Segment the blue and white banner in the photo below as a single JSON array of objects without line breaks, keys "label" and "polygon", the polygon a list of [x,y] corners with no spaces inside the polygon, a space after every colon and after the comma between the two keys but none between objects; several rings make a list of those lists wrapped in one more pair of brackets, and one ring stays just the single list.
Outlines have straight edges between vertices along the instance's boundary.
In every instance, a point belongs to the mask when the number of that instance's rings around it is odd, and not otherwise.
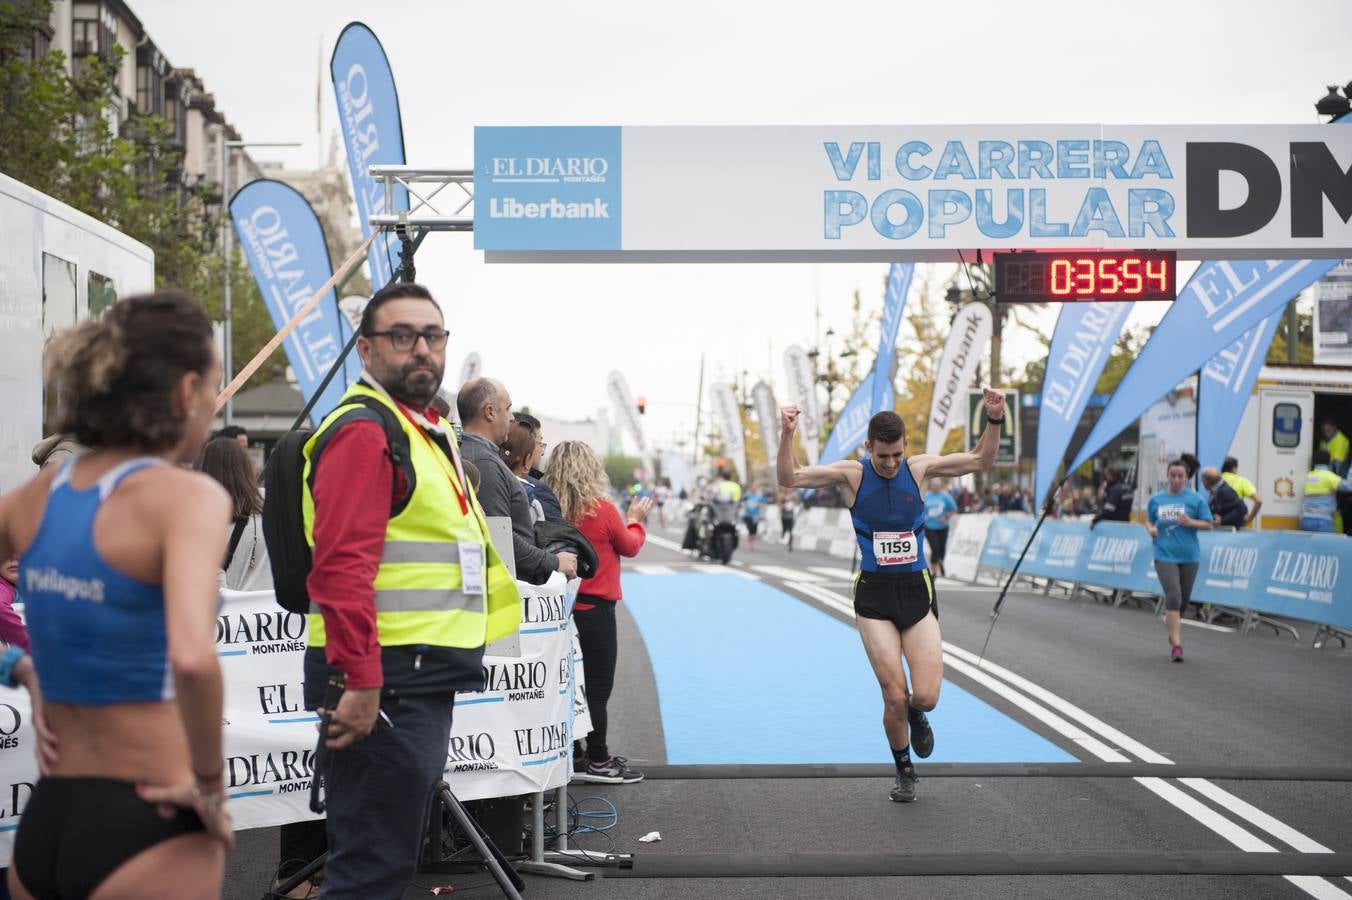
[{"label": "blue and white banner", "polygon": [[820,456],[820,465],[826,465],[842,459],[851,458],[866,440],[869,422],[875,412],[874,404],[880,402],[886,404],[881,408],[892,409],[893,393],[890,384],[883,387],[881,400],[875,398],[875,387],[880,373],[876,369],[866,376],[856,389],[840,414]]},{"label": "blue and white banner", "polygon": [[1059,313],[1044,374],[1038,426],[1034,503],[1041,509],[1056,479],[1057,471],[1095,386],[1133,305],[1129,302],[1063,304]]},{"label": "blue and white banner", "polygon": [[[230,214],[243,251],[275,327],[280,330],[333,274],[324,233],[317,217],[307,200],[291,186],[274,180],[260,178],[239,189],[229,203]],[[344,346],[343,314],[339,311],[335,292],[331,290],[283,343],[303,397],[309,401]],[[335,377],[314,407],[312,421],[317,422],[337,405],[349,382],[342,374]]]},{"label": "blue and white banner", "polygon": [[875,413],[893,409],[894,368],[896,343],[914,271],[914,265],[909,263],[895,263],[890,266],[885,294],[878,354],[875,362],[871,411]]},{"label": "blue and white banner", "polygon": [[1352,165],[1352,131],[1319,125],[1016,124],[735,127],[478,127],[475,131],[475,247],[509,254],[680,254],[684,261],[748,260],[957,261],[958,251],[972,247],[1042,249],[1084,248],[1173,250],[1193,260],[1240,257],[1303,258],[1343,255],[1352,242],[1352,223],[1340,217],[1343,173]]},{"label": "blue and white banner", "polygon": [[803,349],[795,345],[786,349],[784,356],[785,369],[788,382],[788,402],[797,406],[802,411],[797,431],[809,465],[818,465],[822,422],[815,382],[815,367]]},{"label": "blue and white banner", "polygon": [[713,408],[714,418],[722,439],[724,456],[736,469],[736,479],[747,485],[751,481],[747,466],[744,425],[741,414],[741,408],[731,386],[723,382],[711,384],[709,391],[709,399]]},{"label": "blue and white banner", "polygon": [[1244,334],[1240,339],[1217,354],[1201,369],[1199,383],[1197,431],[1197,456],[1202,466],[1221,468],[1235,434],[1281,318],[1280,314],[1274,313]]},{"label": "blue and white banner", "polygon": [[753,401],[760,429],[760,435],[769,470],[773,473],[777,464],[778,443],[780,432],[780,425],[778,409],[772,387],[767,383],[763,381],[757,383],[753,389]]},{"label": "blue and white banner", "polygon": [[[387,209],[384,186],[369,175],[369,167],[376,164],[401,165],[406,162],[399,103],[391,68],[379,40],[365,24],[352,21],[340,34],[331,58],[330,68],[363,237],[371,235],[370,217],[409,209],[408,193],[402,186],[394,189],[394,209]],[[390,281],[398,258],[399,242],[391,233],[376,239],[369,248],[368,259],[372,289],[377,291]]]},{"label": "blue and white banner", "polygon": [[1140,416],[1154,402],[1268,316],[1280,311],[1292,298],[1332,269],[1340,260],[1301,260],[1241,260],[1208,262],[1198,268],[1138,356],[1069,468],[1077,468]]}]

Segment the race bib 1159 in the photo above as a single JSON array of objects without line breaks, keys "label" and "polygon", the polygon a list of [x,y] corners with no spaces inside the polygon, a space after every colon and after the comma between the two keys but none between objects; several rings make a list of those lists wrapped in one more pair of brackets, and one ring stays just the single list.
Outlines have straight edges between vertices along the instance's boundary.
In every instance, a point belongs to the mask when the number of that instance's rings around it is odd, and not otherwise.
[{"label": "race bib 1159", "polygon": [[873,548],[877,565],[882,566],[912,564],[918,561],[919,552],[917,538],[913,532],[873,532]]}]

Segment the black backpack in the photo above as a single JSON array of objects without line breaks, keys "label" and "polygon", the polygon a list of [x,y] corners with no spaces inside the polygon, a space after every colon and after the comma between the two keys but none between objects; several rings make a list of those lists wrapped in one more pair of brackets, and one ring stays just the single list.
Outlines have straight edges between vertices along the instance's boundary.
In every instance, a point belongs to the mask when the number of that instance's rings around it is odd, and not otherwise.
[{"label": "black backpack", "polygon": [[[267,545],[277,603],[289,612],[305,614],[311,611],[306,581],[312,566],[312,552],[305,539],[302,505],[305,460],[302,449],[313,435],[313,429],[295,429],[284,434],[276,444],[264,469],[263,480],[265,494],[262,522],[264,538]],[[395,470],[391,493],[402,468],[408,489],[400,500],[391,504],[391,517],[401,512],[412,496],[415,480],[407,437],[396,412],[373,398],[359,397],[344,401],[345,405],[354,403],[360,406],[345,413],[328,428],[313,450],[310,487],[323,449],[343,424],[356,419],[379,421],[385,432]]]}]

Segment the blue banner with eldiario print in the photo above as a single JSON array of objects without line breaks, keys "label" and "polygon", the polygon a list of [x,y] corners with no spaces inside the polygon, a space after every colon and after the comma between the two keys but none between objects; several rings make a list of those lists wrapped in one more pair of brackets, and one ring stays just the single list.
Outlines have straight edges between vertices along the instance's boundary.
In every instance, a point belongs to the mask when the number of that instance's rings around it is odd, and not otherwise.
[{"label": "blue banner with eldiario print", "polygon": [[[1344,536],[1294,532],[1214,531],[1200,533],[1201,562],[1191,600],[1328,625],[1352,630],[1352,540]],[[1098,522],[1092,529],[1086,521],[1047,520],[1034,539],[1018,571],[1022,574],[1146,594],[1160,594],[1159,582],[1154,569],[1152,542],[1144,527],[1136,523]],[[999,516],[992,521],[981,556],[982,568],[1011,571],[1028,541],[1035,520],[1025,515]]]},{"label": "blue banner with eldiario print", "polygon": [[619,250],[621,246],[621,131],[620,127],[588,126],[580,127],[481,127],[475,129],[474,240],[476,249],[557,250]]}]

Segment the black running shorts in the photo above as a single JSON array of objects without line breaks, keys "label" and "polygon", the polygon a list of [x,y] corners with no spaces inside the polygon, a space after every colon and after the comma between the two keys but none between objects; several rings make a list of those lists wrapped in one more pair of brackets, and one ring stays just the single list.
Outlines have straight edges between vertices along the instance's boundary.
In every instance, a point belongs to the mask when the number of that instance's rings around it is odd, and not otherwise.
[{"label": "black running shorts", "polygon": [[858,617],[890,621],[903,631],[921,622],[932,609],[938,618],[937,598],[929,571],[925,569],[916,572],[882,573],[861,571],[856,579],[854,590],[854,609]]}]

